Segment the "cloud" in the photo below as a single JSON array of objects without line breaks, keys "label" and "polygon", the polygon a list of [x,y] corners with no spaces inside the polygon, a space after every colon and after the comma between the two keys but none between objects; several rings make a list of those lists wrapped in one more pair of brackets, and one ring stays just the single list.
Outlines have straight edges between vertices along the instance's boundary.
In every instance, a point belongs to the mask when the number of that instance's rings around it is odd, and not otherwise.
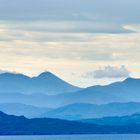
[{"label": "cloud", "polygon": [[109,0],[75,0],[77,1],[71,0],[72,1],[66,0],[27,0],[21,1],[23,0],[14,0],[10,1],[8,0],[0,0],[0,18],[18,18],[22,19],[26,18],[31,19],[38,19],[42,18],[47,19],[56,19],[54,20],[61,19],[93,19],[102,20],[117,21],[121,20],[126,21],[135,21],[139,20],[139,4],[140,4],[139,0],[119,0],[115,1]]},{"label": "cloud", "polygon": [[126,67],[122,65],[121,67],[107,66],[103,68],[99,68],[99,69],[92,72],[88,72],[85,76],[85,77],[90,78],[102,79],[103,78],[126,78],[130,76],[130,72],[126,69]]},{"label": "cloud", "polygon": [[[25,59],[25,57],[34,60],[40,59],[44,60],[48,58],[52,60],[56,60],[91,61],[91,63],[96,63],[97,66],[105,62],[108,63],[106,65],[111,64],[116,62],[120,65],[129,63],[131,60],[131,65],[136,61],[137,63],[140,59],[139,54],[140,50],[139,46],[140,42],[139,38],[140,34],[139,32],[132,33],[118,34],[108,34],[104,33],[100,34],[94,33],[80,33],[74,28],[82,28],[84,25],[89,24],[91,29],[95,24],[92,25],[92,22],[70,22],[66,21],[60,22],[43,21],[31,22],[32,21],[27,22],[15,21],[11,22],[11,21],[7,22],[1,21],[0,24],[0,58],[2,65],[9,65],[9,59],[15,61],[14,65],[18,64],[15,62],[20,59]],[[133,26],[135,30],[140,30],[139,26],[131,25],[131,31]],[[65,24],[71,26],[71,31],[68,32],[66,28]],[[62,24],[60,30],[58,25],[60,25]],[[126,27],[130,30],[130,25]],[[54,25],[56,27],[53,29]],[[75,29],[75,34],[74,32]]]},{"label": "cloud", "polygon": [[[134,31],[121,25],[120,25],[113,23],[104,23],[93,21],[69,21],[65,20],[61,21],[55,21],[44,20],[40,21],[4,21],[0,21],[0,32],[6,32],[10,30],[11,32],[19,34],[19,33],[26,33],[26,35],[29,33],[45,33],[54,34],[58,35],[58,33],[65,34],[82,34],[86,33],[87,34],[104,33],[113,34],[128,33],[132,33],[136,31]],[[17,37],[20,36],[22,35],[17,35]]]},{"label": "cloud", "polygon": [[[140,77],[140,64],[138,63],[140,60],[140,20],[139,16],[140,10],[139,6],[140,4],[140,0],[119,0],[115,1],[111,0],[60,0],[12,0],[13,1],[5,0],[0,0],[0,68],[8,70],[8,69],[20,72],[29,73],[31,74],[46,70],[52,71],[56,73],[62,73],[62,77],[65,73],[76,72],[80,75],[84,73],[98,69],[98,66],[108,66],[106,65],[115,66],[113,65],[120,66],[124,64],[128,69],[132,71],[131,76]],[[89,79],[84,78],[78,79],[77,77],[77,83],[82,82],[84,83],[84,80],[90,81],[90,84],[96,81],[101,82],[111,81],[111,78],[106,80],[100,78],[94,79],[94,71],[89,74]],[[75,79],[70,81],[76,81],[74,76],[70,75],[68,79]],[[106,68],[102,68],[101,70],[103,71]],[[118,80],[117,78],[112,80]]]},{"label": "cloud", "polygon": [[[52,28],[54,26],[57,26],[58,22],[56,22],[56,25],[52,21],[52,27],[51,26],[50,22],[27,22],[23,23],[21,22],[17,22],[19,24],[15,24],[16,22],[0,22],[0,57],[1,61],[5,61],[9,57],[15,58],[16,57],[20,58],[25,56],[33,59],[37,59],[39,58],[43,59],[47,58],[54,59],[72,60],[93,61],[101,61],[99,62],[106,61],[110,65],[112,61],[120,63],[120,65],[132,61],[139,61],[140,59],[139,55],[140,49],[139,45],[140,43],[139,37],[140,33],[115,34],[111,34],[81,33],[64,32],[60,31],[54,32],[42,31],[44,27],[47,31],[47,25]],[[139,30],[138,26],[132,26],[137,30]],[[77,26],[82,23],[76,22]],[[2,59],[5,58],[5,60]],[[72,25],[71,26],[76,26]]]}]

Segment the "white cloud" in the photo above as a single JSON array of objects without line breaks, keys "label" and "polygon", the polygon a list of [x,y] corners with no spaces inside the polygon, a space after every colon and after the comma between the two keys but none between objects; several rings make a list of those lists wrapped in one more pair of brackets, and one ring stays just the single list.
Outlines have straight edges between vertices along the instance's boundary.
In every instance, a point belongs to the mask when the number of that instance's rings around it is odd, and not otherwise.
[{"label": "white cloud", "polygon": [[127,70],[125,66],[117,67],[111,66],[107,66],[103,68],[100,68],[92,72],[88,72],[85,76],[85,77],[90,78],[95,78],[99,79],[106,78],[126,78],[130,76],[130,72]]}]

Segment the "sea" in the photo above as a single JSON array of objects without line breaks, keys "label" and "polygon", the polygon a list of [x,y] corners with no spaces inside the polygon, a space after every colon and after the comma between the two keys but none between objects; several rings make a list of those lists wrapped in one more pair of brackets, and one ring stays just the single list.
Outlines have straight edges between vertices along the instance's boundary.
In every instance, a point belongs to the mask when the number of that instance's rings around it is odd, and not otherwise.
[{"label": "sea", "polygon": [[0,136],[0,140],[140,140],[140,135],[62,135],[60,136]]}]

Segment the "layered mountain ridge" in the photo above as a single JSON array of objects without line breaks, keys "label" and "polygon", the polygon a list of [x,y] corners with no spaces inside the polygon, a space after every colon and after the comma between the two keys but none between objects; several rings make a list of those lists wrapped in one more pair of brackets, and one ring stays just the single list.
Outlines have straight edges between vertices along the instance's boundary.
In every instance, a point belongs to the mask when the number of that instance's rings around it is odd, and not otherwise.
[{"label": "layered mountain ridge", "polygon": [[0,75],[0,110],[6,113],[13,115],[18,115],[16,116],[23,115],[29,118],[37,117],[44,118],[56,118],[68,120],[95,119],[105,117],[119,117],[127,115],[131,115],[135,113],[140,113],[140,93],[139,95],[140,87],[140,79],[128,78],[125,80],[120,82],[116,82],[108,85],[103,86],[97,85],[99,86],[93,86],[85,88],[80,88],[72,85],[62,80],[53,74],[49,72],[44,72],[39,75],[35,77],[29,77],[22,74],[4,73]]},{"label": "layered mountain ridge", "polygon": [[81,88],[74,86],[70,84],[59,78],[53,74],[49,72],[44,72],[39,75],[40,76],[32,77],[32,78],[22,74],[10,73],[4,73],[0,74],[0,92],[3,93],[21,93],[26,94],[41,93],[49,95],[54,95],[62,93],[70,92],[74,92],[80,90]]},{"label": "layered mountain ridge", "polygon": [[100,125],[89,123],[85,123],[73,121],[69,121],[57,119],[45,118],[39,119],[41,118],[28,119],[23,116],[19,116],[19,117],[12,115],[8,115],[2,112],[0,112],[0,135],[62,135],[81,134],[139,134],[140,132],[140,128],[139,130],[140,124],[124,125],[119,126],[113,125],[112,126],[108,125]]}]

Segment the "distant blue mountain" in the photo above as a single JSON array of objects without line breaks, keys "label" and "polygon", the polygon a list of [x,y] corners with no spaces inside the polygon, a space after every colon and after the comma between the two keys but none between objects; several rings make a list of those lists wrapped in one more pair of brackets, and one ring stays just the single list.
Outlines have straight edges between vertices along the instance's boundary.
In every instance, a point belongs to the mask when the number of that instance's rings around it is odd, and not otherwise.
[{"label": "distant blue mountain", "polygon": [[125,125],[140,125],[140,113],[136,113],[138,114],[128,115],[130,116],[126,116],[116,117],[118,116],[114,117],[106,117],[95,119],[90,119],[80,120],[80,122],[91,123],[101,125],[122,125],[120,126]]},{"label": "distant blue mountain", "polygon": [[[96,96],[93,95],[95,94],[88,94],[76,95],[72,93],[67,93],[58,95],[50,96],[43,94],[34,94],[36,93],[29,95],[17,93],[0,93],[0,103],[20,103],[34,106],[43,107],[56,108],[70,104],[74,104],[79,102],[84,103],[96,104],[95,100],[97,101],[97,99],[95,99]],[[112,102],[113,102],[115,98],[116,97],[112,98],[108,96],[108,97],[104,99],[110,98],[110,101],[107,100],[107,103]],[[102,98],[102,97],[99,98],[103,100],[102,102],[103,104],[106,103]],[[121,100],[115,100],[119,102]],[[104,94],[103,97],[105,96]],[[94,96],[94,98],[92,97]],[[85,97],[85,101],[84,99]]]},{"label": "distant blue mountain", "polygon": [[119,126],[100,125],[87,123],[83,123],[74,121],[70,121],[55,119],[44,118],[40,119],[38,118],[32,119],[28,119],[23,116],[20,116],[20,117],[8,115],[2,112],[0,112],[0,135],[59,135],[82,134],[128,134],[132,133],[136,134],[140,134],[140,124],[135,125],[135,124]]},{"label": "distant blue mountain", "polygon": [[49,72],[43,72],[45,73],[41,73],[39,76],[31,78],[22,74],[6,73],[0,74],[0,92],[3,93],[21,93],[26,94],[41,93],[49,95],[53,95],[68,92],[74,92],[80,90],[80,88],[72,85],[62,80],[53,74]]},{"label": "distant blue mountain", "polygon": [[98,92],[104,91],[106,93],[111,93],[117,96],[117,97],[121,97],[123,100],[123,97],[126,101],[128,98],[128,100],[132,99],[130,100],[140,101],[139,98],[140,100],[140,93],[139,95],[140,87],[140,79],[131,78],[127,78],[127,79],[121,82],[116,82],[106,86],[96,86],[90,87],[87,89],[91,90]]},{"label": "distant blue mountain", "polygon": [[59,102],[60,99],[63,106],[64,105],[76,103],[82,103],[99,104],[105,104],[113,102],[139,102],[140,100],[140,93],[139,95],[140,87],[140,79],[137,79],[129,78],[121,82],[117,82],[109,85],[103,86],[95,86],[89,87],[85,89],[81,90],[80,91],[66,94],[62,94],[58,96],[56,96]]},{"label": "distant blue mountain", "polygon": [[[12,74],[5,73],[7,74],[1,74],[0,77],[0,103],[6,103],[8,102],[13,103],[17,103],[15,102],[36,106],[47,107],[52,108],[56,108],[70,104],[80,103],[95,104],[106,104],[114,102],[139,102],[140,100],[140,93],[139,95],[140,87],[140,79],[137,79],[129,78],[121,82],[117,82],[109,85],[103,86],[95,86],[89,87],[85,89],[82,89],[75,87],[72,86],[66,83],[67,84],[61,84],[66,82],[64,82],[60,81],[57,77],[50,73],[43,73],[40,75],[36,77],[30,78],[26,76],[15,74],[16,75]],[[53,78],[48,78],[46,77],[51,77]],[[55,81],[59,81],[57,82],[55,84]],[[63,87],[62,85],[67,85]],[[4,76],[7,75],[9,76]],[[8,81],[10,82],[5,82]],[[12,82],[15,81],[17,82]],[[68,91],[70,92],[65,92]],[[58,95],[53,95],[56,94]]]},{"label": "distant blue mountain", "polygon": [[99,118],[111,116],[120,116],[131,115],[135,113],[140,112],[140,103],[128,102],[130,103],[113,103],[100,105],[88,104],[81,103],[73,104],[62,107],[55,109],[53,109],[41,115],[40,117],[55,118],[70,120],[76,120],[92,118]]},{"label": "distant blue mountain", "polygon": [[1,111],[6,113],[9,114],[13,115],[20,116],[22,115],[26,117],[31,118],[39,116],[39,115],[51,110],[52,109],[44,107],[40,108],[42,107],[37,107],[29,105],[27,105],[19,103],[1,103],[0,105],[0,109]]}]

